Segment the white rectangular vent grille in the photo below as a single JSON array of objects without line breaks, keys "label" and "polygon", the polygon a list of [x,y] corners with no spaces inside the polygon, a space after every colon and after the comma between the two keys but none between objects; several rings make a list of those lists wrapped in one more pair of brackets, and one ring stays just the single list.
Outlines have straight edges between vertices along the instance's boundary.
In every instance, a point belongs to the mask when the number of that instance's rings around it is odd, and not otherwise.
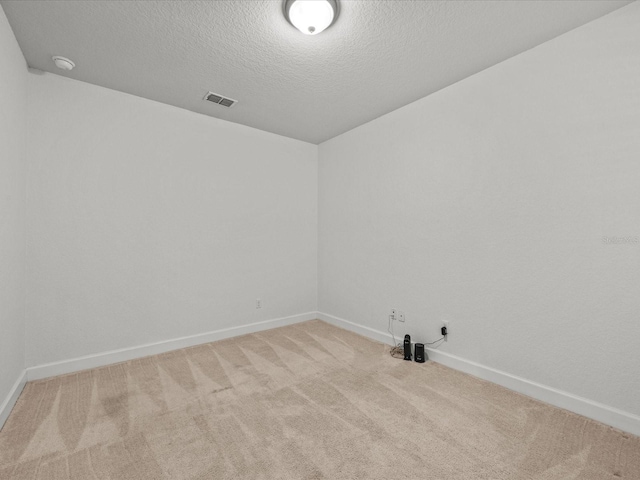
[{"label": "white rectangular vent grille", "polygon": [[226,107],[231,107],[237,103],[237,101],[212,92],[208,92],[205,96],[204,99],[213,103]]}]

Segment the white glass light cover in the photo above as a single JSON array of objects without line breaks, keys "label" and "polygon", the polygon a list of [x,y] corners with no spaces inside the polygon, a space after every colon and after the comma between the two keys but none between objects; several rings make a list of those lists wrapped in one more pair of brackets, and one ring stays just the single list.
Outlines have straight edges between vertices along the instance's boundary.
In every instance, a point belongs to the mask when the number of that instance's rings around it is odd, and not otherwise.
[{"label": "white glass light cover", "polygon": [[286,11],[289,21],[299,30],[303,33],[309,35],[316,35],[323,31],[331,25],[336,15],[336,6],[335,1],[323,0],[289,0],[286,5]]}]

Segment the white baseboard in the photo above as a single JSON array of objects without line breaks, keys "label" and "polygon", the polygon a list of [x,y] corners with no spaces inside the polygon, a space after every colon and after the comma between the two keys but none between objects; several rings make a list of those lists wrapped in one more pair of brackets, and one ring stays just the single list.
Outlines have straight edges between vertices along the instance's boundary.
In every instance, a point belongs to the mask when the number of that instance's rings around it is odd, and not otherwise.
[{"label": "white baseboard", "polygon": [[4,425],[20,395],[27,381],[26,371],[24,369],[20,374],[14,385],[5,399],[0,406],[0,429],[1,431]]},{"label": "white baseboard", "polygon": [[317,312],[308,312],[303,314],[263,321],[174,339],[106,352],[26,368],[27,381],[31,381],[69,373],[108,365],[188,347],[220,340],[311,320],[316,318]]},{"label": "white baseboard", "polygon": [[[640,436],[640,416],[635,415],[615,408],[510,374],[442,351],[427,348],[429,359],[449,367],[472,375],[549,404],[598,421],[635,435]],[[376,330],[330,315],[318,312],[317,318],[337,326],[390,345],[393,343],[391,335],[385,332]]]},{"label": "white baseboard", "polygon": [[344,319],[320,312],[317,313],[317,318],[326,322],[362,335],[386,344],[393,345],[393,340],[391,334],[366,327]]}]

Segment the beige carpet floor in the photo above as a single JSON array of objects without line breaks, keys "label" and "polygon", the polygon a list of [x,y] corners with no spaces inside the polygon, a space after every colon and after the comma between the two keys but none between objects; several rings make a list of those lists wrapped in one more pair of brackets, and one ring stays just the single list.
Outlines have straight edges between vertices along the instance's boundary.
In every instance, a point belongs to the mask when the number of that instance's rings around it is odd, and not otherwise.
[{"label": "beige carpet floor", "polygon": [[554,479],[640,479],[640,438],[533,400],[430,361],[422,365],[391,358],[388,347],[319,321],[313,321],[27,384],[0,436],[0,479],[146,479]]}]

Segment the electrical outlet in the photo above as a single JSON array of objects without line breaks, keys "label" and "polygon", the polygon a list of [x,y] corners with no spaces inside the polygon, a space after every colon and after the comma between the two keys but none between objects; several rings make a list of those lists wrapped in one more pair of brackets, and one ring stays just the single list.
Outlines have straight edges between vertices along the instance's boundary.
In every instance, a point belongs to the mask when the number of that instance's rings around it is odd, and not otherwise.
[{"label": "electrical outlet", "polygon": [[449,334],[451,333],[450,330],[449,322],[450,321],[447,320],[443,321],[443,327],[446,328],[447,333],[444,337],[444,341],[447,342],[448,340]]},{"label": "electrical outlet", "polygon": [[395,309],[391,309],[390,314],[390,318],[392,321],[397,319],[397,310]]},{"label": "electrical outlet", "polygon": [[254,308],[258,309],[262,308],[262,300],[258,298],[257,300],[256,298],[256,307]]},{"label": "electrical outlet", "polygon": [[405,316],[404,312],[400,311],[398,311],[397,314],[397,318],[399,322],[405,322]]}]

